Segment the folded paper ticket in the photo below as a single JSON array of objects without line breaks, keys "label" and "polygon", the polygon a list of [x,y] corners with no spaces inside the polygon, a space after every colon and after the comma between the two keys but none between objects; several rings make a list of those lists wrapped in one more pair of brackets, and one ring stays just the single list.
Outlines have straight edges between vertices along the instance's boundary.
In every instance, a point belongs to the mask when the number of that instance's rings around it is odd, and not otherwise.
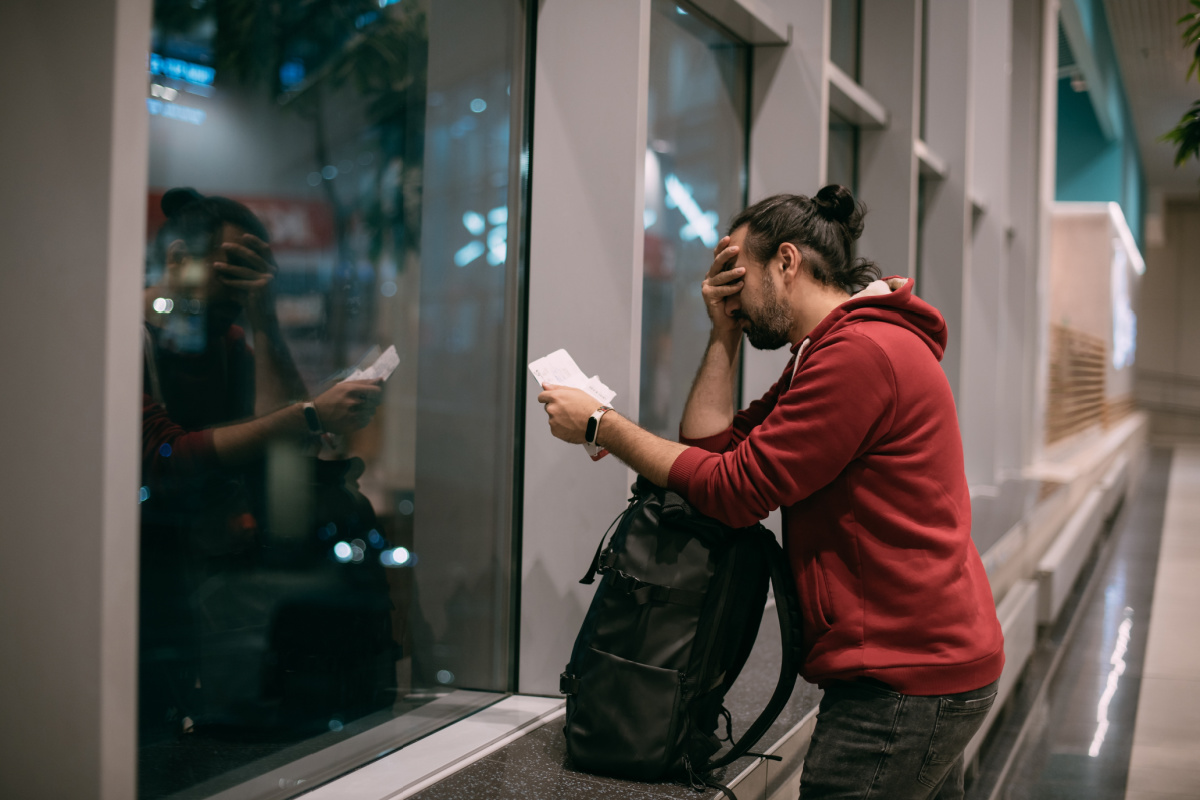
[{"label": "folded paper ticket", "polygon": [[[586,392],[602,404],[609,405],[616,394],[600,380],[598,376],[586,377],[565,349],[560,349],[529,364],[529,369],[540,385],[550,384],[575,388]],[[597,460],[607,454],[606,450],[584,442],[583,446],[593,460]]]},{"label": "folded paper ticket", "polygon": [[385,351],[368,367],[364,369],[356,369],[341,382],[362,380],[366,381],[375,380],[387,380],[399,364],[399,357],[393,344]]}]

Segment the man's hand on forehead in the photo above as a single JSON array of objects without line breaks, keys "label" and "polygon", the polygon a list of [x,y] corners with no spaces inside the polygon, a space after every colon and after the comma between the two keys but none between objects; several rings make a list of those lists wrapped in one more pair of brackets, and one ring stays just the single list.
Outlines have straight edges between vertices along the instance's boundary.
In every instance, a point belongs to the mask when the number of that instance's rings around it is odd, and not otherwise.
[{"label": "man's hand on forehead", "polygon": [[735,331],[740,334],[734,315],[737,308],[736,303],[731,305],[727,301],[739,294],[744,286],[745,267],[736,265],[740,247],[731,244],[730,236],[725,236],[718,243],[714,251],[714,259],[702,284],[702,295],[715,331],[732,335]]}]

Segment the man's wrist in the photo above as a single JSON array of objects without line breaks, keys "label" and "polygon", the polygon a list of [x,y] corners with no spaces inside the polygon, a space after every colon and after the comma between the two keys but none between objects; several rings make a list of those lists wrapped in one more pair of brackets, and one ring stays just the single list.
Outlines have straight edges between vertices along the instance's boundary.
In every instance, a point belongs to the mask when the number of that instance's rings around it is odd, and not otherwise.
[{"label": "man's wrist", "polygon": [[743,336],[743,333],[740,327],[727,330],[720,330],[714,327],[710,333],[709,344],[709,348],[718,347],[722,349],[732,361],[738,354]]}]

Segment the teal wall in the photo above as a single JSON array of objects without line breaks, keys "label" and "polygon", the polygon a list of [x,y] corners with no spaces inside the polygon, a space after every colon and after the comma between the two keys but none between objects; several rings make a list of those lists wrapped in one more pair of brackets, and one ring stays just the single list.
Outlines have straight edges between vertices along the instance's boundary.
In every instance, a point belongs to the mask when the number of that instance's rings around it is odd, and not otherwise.
[{"label": "teal wall", "polygon": [[[1104,10],[1102,0],[1063,0],[1074,4],[1078,10],[1093,59],[1096,63],[1100,80],[1089,80],[1087,92],[1075,92],[1066,78],[1059,80],[1058,91],[1056,199],[1062,201],[1115,201],[1120,204],[1136,240],[1142,246],[1145,185],[1135,129]],[[1114,129],[1113,139],[1106,138],[1097,119],[1091,94],[1097,95],[1101,108],[1106,108]]]}]

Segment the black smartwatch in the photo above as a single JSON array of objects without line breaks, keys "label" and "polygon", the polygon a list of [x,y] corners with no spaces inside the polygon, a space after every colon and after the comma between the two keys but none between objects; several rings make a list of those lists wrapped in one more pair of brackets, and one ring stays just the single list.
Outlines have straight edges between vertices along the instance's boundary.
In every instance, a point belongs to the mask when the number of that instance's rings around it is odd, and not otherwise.
[{"label": "black smartwatch", "polygon": [[588,420],[585,435],[586,442],[591,445],[596,445],[596,438],[598,431],[600,419],[606,412],[614,410],[612,406],[607,405],[603,405],[596,410]]},{"label": "black smartwatch", "polygon": [[310,432],[315,435],[321,435],[325,432],[314,403],[310,401],[303,403],[302,409],[305,421]]}]

